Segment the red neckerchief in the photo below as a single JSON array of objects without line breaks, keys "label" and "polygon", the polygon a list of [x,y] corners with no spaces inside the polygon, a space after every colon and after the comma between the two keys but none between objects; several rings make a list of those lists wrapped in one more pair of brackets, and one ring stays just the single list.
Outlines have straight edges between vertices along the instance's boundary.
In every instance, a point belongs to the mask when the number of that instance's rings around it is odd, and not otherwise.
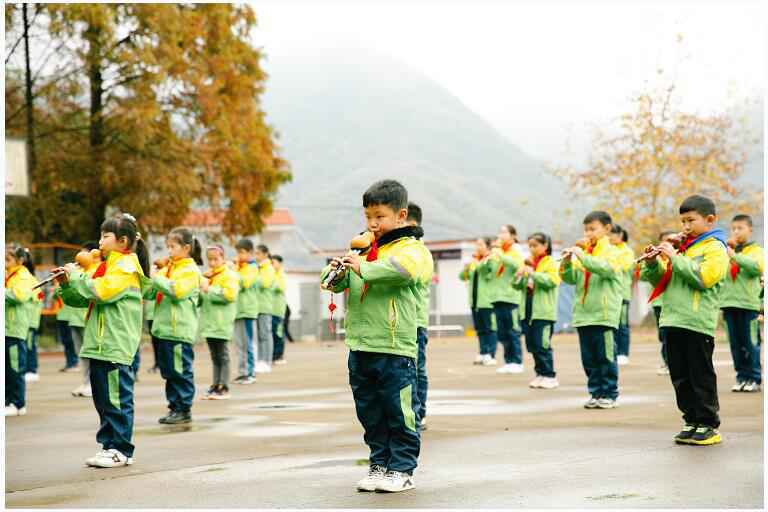
[{"label": "red neckerchief", "polygon": [[[672,277],[672,264],[670,260],[663,275],[652,292],[648,300],[648,304],[654,300],[665,291]],[[695,239],[695,238],[689,236],[683,242],[677,250],[677,253],[682,254],[687,250]]]},{"label": "red neckerchief", "polygon": [[[538,266],[542,260],[546,257],[546,254],[541,256],[535,257],[534,258],[531,263],[532,263],[532,268],[534,269],[534,273],[537,270]],[[527,289],[527,294],[532,295],[534,291],[535,286],[535,282],[529,287]]]},{"label": "red neckerchief", "polygon": [[[502,244],[501,249],[503,252],[507,252],[512,246],[512,242],[511,241],[507,241]],[[499,277],[504,274],[505,268],[505,267],[503,263],[502,262],[497,272],[496,276]]]},{"label": "red neckerchief", "polygon": [[[730,275],[733,281],[735,281],[740,270],[740,266],[734,261],[732,261],[730,269]],[[745,248],[751,244],[751,242],[747,242],[746,244],[742,245],[740,244],[734,249],[736,253],[740,253]]]},{"label": "red neckerchief", "polygon": [[216,271],[211,274],[210,278],[208,278],[211,283],[216,276],[222,273],[226,270],[226,265],[222,265],[219,270]]},{"label": "red neckerchief", "polygon": [[[378,257],[378,240],[375,238],[370,247],[366,256],[366,261],[371,262],[376,261]],[[370,286],[370,284],[366,282],[364,285],[360,300],[362,302],[366,295]]]},{"label": "red neckerchief", "polygon": [[[584,289],[582,298],[580,303],[584,304],[586,296],[588,291],[590,278],[592,273],[584,268]],[[593,245],[589,245],[586,249],[586,254],[592,254],[597,244]]]},{"label": "red neckerchief", "polygon": [[[169,280],[171,276],[171,272],[173,271],[174,264],[174,261],[170,259],[169,260],[166,276]],[[163,293],[158,291],[156,295],[156,305],[160,305],[164,297]]]},{"label": "red neckerchief", "polygon": [[[106,260],[103,260],[98,267],[91,278],[94,279],[105,276],[106,271],[107,267]],[[87,322],[95,305],[95,301],[91,301],[89,304],[85,319]]]},{"label": "red neckerchief", "polygon": [[19,271],[21,267],[18,268],[5,278],[5,287],[7,288],[9,282],[11,278],[15,276]]}]

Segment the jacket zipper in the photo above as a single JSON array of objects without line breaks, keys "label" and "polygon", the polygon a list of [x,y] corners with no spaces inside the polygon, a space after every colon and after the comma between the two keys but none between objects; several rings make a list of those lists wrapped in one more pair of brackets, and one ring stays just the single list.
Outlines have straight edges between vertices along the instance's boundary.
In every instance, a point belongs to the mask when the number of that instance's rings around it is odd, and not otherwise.
[{"label": "jacket zipper", "polygon": [[104,315],[100,310],[98,313],[97,328],[98,350],[101,355],[102,352],[102,344],[104,332]]},{"label": "jacket zipper", "polygon": [[393,297],[390,301],[389,324],[392,343],[393,349],[395,345],[395,332],[397,324],[398,316],[395,300]]},{"label": "jacket zipper", "polygon": [[602,295],[602,302],[604,314],[604,320],[608,320],[608,302],[607,297],[606,295]]},{"label": "jacket zipper", "polygon": [[176,333],[176,309],[173,303],[171,303],[171,319],[172,331],[175,335]]},{"label": "jacket zipper", "polygon": [[696,289],[693,294],[693,300],[692,309],[695,313],[699,310],[700,296],[700,292]]}]

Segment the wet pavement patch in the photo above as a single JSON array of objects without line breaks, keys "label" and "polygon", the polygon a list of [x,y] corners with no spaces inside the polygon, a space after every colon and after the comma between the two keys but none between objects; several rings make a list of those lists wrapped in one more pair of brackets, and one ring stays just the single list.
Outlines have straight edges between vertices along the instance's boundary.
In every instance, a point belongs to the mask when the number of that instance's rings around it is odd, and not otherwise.
[{"label": "wet pavement patch", "polygon": [[295,470],[306,469],[314,469],[336,467],[345,467],[361,465],[360,462],[364,460],[364,465],[368,464],[368,459],[333,459],[331,460],[324,460],[313,463],[291,468]]},{"label": "wet pavement patch", "polygon": [[595,501],[612,500],[621,500],[626,499],[637,498],[642,497],[638,494],[634,493],[612,493],[604,495],[596,496],[588,496],[587,499]]}]

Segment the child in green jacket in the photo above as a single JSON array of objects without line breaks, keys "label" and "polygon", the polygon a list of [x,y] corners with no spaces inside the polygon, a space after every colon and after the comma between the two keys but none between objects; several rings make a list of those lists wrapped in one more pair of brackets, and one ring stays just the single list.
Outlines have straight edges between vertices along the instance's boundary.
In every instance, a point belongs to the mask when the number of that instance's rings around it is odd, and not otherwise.
[{"label": "child in green jacket", "polygon": [[479,344],[479,353],[473,363],[488,366],[496,365],[495,354],[498,341],[496,331],[496,324],[493,312],[492,295],[493,289],[491,283],[494,278],[494,273],[490,266],[489,258],[492,241],[489,237],[481,237],[476,240],[476,250],[472,261],[465,265],[459,275],[459,279],[468,283],[469,298],[473,321]]},{"label": "child in green jacket", "polygon": [[[523,357],[520,340],[521,332],[520,311],[521,291],[513,286],[516,272],[522,267],[524,259],[517,246],[517,232],[513,225],[501,225],[499,234],[487,262],[483,267],[484,272],[490,273],[490,293],[497,330],[497,337],[504,350],[504,366],[497,369],[497,373],[524,373]],[[495,359],[495,347],[491,356]]]},{"label": "child in green jacket", "polygon": [[348,292],[345,320],[346,342],[350,350],[348,364],[350,381],[358,418],[365,431],[364,439],[370,450],[368,475],[356,484],[359,491],[399,492],[414,488],[413,472],[416,467],[420,448],[420,437],[417,425],[417,330],[419,303],[422,299],[419,283],[431,279],[433,268],[431,255],[417,239],[423,232],[420,227],[406,226],[408,197],[406,189],[395,180],[383,180],[372,185],[362,197],[368,229],[376,239],[365,256],[350,254],[342,258],[335,258],[322,274],[322,283],[333,268],[344,266],[345,270],[329,287],[335,293]]},{"label": "child in green jacket", "polygon": [[5,416],[18,416],[26,414],[26,389],[24,376],[26,369],[26,340],[31,324],[29,302],[33,300],[32,293],[32,287],[36,284],[35,279],[24,265],[25,252],[23,247],[16,245],[8,245],[5,249],[5,278],[4,282],[5,294],[4,310],[5,326]]},{"label": "child in green jacket", "polygon": [[515,274],[515,287],[524,293],[525,300],[521,301],[522,326],[527,348],[534,358],[536,378],[530,382],[529,387],[543,389],[553,389],[559,386],[555,373],[551,340],[557,316],[558,289],[561,281],[558,270],[558,264],[551,258],[552,249],[551,237],[538,231],[528,237],[528,244],[531,256]]},{"label": "child in green jacket", "polygon": [[630,340],[629,310],[632,292],[634,262],[635,258],[634,253],[627,243],[628,241],[628,235],[627,231],[617,224],[614,224],[609,235],[610,241],[618,251],[622,282],[621,292],[622,300],[621,312],[619,325],[617,331],[617,361],[620,366],[629,364]]},{"label": "child in green jacket", "polygon": [[228,342],[233,333],[235,317],[237,310],[237,297],[241,283],[238,274],[226,265],[224,250],[220,245],[208,246],[207,255],[210,269],[204,273],[200,288],[200,335],[206,339],[211,354],[213,369],[213,381],[205,396],[208,399],[230,399],[229,388],[229,359]]},{"label": "child in green jacket", "polygon": [[608,237],[612,221],[610,215],[603,211],[593,211],[584,218],[584,249],[578,246],[571,247],[566,250],[560,266],[560,274],[564,282],[577,286],[573,311],[573,324],[577,329],[580,344],[582,363],[588,379],[588,390],[591,396],[583,406],[588,409],[610,409],[617,406],[618,391],[618,368],[616,356],[616,330],[618,326],[622,303],[621,294],[622,280],[618,252],[611,244]]},{"label": "child in green jacket", "polygon": [[283,365],[287,363],[284,357],[285,343],[284,334],[284,320],[287,307],[285,272],[283,266],[283,258],[279,255],[275,254],[270,257],[275,273],[272,302],[272,333],[274,345],[272,360],[274,365]]},{"label": "child in green jacket", "polygon": [[720,307],[719,294],[722,281],[728,270],[725,232],[714,226],[717,219],[715,205],[711,199],[695,194],[684,200],[679,209],[683,232],[687,238],[677,250],[668,241],[660,244],[661,255],[646,261],[641,272],[655,287],[650,299],[662,296],[662,309],[659,324],[665,331],[670,376],[685,424],[683,428],[675,437],[677,444],[713,445],[721,442],[721,437],[717,429],[720,424],[716,376],[713,364],[714,336]]},{"label": "child in green jacket", "polygon": [[259,309],[260,290],[258,281],[259,273],[258,264],[254,258],[254,248],[253,243],[250,239],[244,238],[238,241],[235,247],[237,253],[236,264],[236,270],[240,278],[240,289],[237,300],[237,307],[233,335],[233,342],[237,350],[238,358],[238,377],[234,378],[234,383],[248,385],[253,384],[255,373],[255,342]]},{"label": "child in green jacket", "polygon": [[198,265],[202,265],[200,243],[187,228],[174,228],[167,236],[166,243],[169,253],[169,264],[152,277],[152,289],[145,298],[154,299],[156,303],[152,328],[152,334],[158,338],[158,352],[161,375],[166,381],[166,397],[168,401],[169,413],[157,421],[164,424],[178,424],[191,422],[191,409],[195,392],[193,368],[194,354],[193,346],[198,333],[198,318],[199,312],[197,308],[201,277]]},{"label": "child in green jacket", "polygon": [[[25,372],[24,378],[26,383],[35,382],[39,381],[38,366],[37,341],[40,325],[45,295],[41,288],[39,288],[33,291],[32,298],[27,304],[30,321],[30,327],[26,347],[27,352]],[[31,253],[25,247],[23,265],[27,268],[34,282],[34,286],[39,283],[35,275],[35,268]]]},{"label": "child in green jacket", "polygon": [[759,298],[761,288],[760,279],[764,271],[764,260],[763,249],[752,238],[752,220],[750,216],[742,214],[734,217],[731,224],[731,242],[733,246],[727,248],[730,261],[730,271],[722,283],[720,294],[720,304],[726,326],[738,382],[730,389],[735,392],[758,392],[761,387],[760,345],[758,335],[760,329],[758,319],[762,302]]},{"label": "child in green jacket", "polygon": [[275,271],[271,261],[268,247],[260,243],[256,248],[254,253],[258,268],[258,278],[256,282],[258,293],[258,301],[257,334],[255,373],[271,373],[274,348],[274,341],[272,332],[274,299]]},{"label": "child in green jacket", "polygon": [[146,275],[149,270],[148,252],[144,243],[138,236],[135,219],[127,213],[104,221],[101,227],[100,251],[105,258],[93,275],[89,275],[70,263],[65,268],[66,274],[59,278],[64,300],[88,308],[83,343],[79,356],[90,360],[90,380],[94,404],[99,415],[100,425],[96,438],[104,449],[85,461],[88,466],[108,468],[132,464],[134,449],[132,442],[134,411],[133,389],[135,376],[131,366],[141,335],[142,311],[142,293],[151,286]]}]

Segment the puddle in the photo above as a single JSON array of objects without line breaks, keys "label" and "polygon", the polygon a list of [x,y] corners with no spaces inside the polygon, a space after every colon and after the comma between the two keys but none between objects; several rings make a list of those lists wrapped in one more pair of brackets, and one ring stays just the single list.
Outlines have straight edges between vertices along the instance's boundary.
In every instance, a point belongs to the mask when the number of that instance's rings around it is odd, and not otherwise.
[{"label": "puddle", "polygon": [[337,425],[317,423],[283,423],[278,425],[262,426],[258,426],[246,429],[240,429],[234,434],[241,437],[261,438],[270,437],[290,437],[310,434],[327,433],[339,430]]},{"label": "puddle", "polygon": [[249,404],[238,407],[239,410],[255,410],[262,411],[266,410],[277,411],[282,410],[287,411],[291,411],[295,410],[300,411],[316,410],[339,409],[353,407],[350,401],[339,402],[329,401],[318,401],[314,402],[299,402],[279,403],[275,402],[269,403],[261,403]]},{"label": "puddle", "polygon": [[[550,399],[543,400],[531,400],[515,403],[499,400],[428,400],[428,406],[429,414],[437,416],[476,415],[515,414],[545,412],[581,408],[583,400],[571,398]],[[619,405],[629,405],[653,402],[657,400],[650,396],[632,396],[619,398]]]},{"label": "puddle", "polygon": [[[368,459],[335,459],[333,460],[325,460],[305,465],[289,468],[294,470],[315,469],[323,468],[356,466],[363,465],[368,466]],[[360,463],[362,460],[363,464]]]},{"label": "puddle", "polygon": [[201,425],[199,421],[191,423],[178,425],[160,425],[156,427],[143,427],[135,428],[134,432],[137,435],[162,435],[203,431],[212,429],[212,426],[208,425]]},{"label": "puddle", "polygon": [[213,472],[224,471],[228,469],[229,468],[223,467],[213,467],[211,468],[199,471],[196,473],[204,473]]},{"label": "puddle", "polygon": [[626,499],[637,498],[642,497],[638,494],[634,493],[623,493],[619,494],[614,493],[598,496],[588,496],[587,499],[596,501],[611,500],[621,500]]}]

